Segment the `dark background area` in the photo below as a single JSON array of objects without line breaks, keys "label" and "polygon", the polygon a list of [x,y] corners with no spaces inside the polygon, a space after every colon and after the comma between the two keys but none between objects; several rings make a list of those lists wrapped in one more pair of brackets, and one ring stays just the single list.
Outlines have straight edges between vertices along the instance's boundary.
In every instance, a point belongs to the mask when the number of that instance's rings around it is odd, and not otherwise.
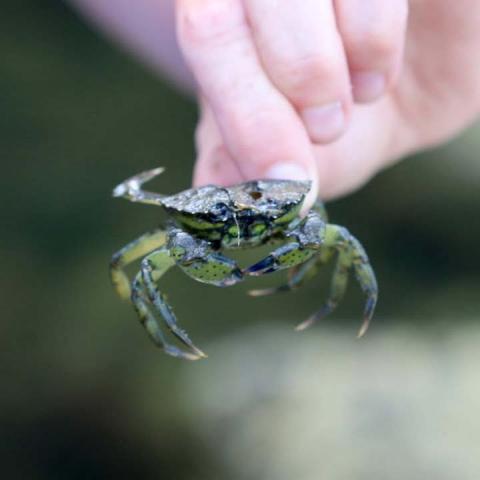
[{"label": "dark background area", "polygon": [[[190,186],[194,153],[192,137],[196,118],[195,105],[93,31],[63,3],[50,0],[8,1],[3,5],[0,20],[0,147],[2,166],[0,177],[1,258],[0,285],[2,312],[0,323],[0,462],[3,479],[169,478],[182,479],[244,478],[222,456],[220,436],[209,445],[197,427],[202,410],[192,415],[191,398],[185,404],[187,378],[205,378],[205,388],[211,388],[213,362],[222,362],[223,349],[215,350],[215,342],[240,339],[248,329],[261,324],[267,340],[270,330],[283,330],[292,349],[302,350],[304,340],[336,332],[353,337],[361,319],[362,297],[355,283],[336,314],[307,334],[294,335],[290,328],[316,309],[328,289],[329,270],[296,294],[250,300],[244,293],[249,288],[281,282],[278,275],[229,289],[218,289],[193,282],[174,270],[163,283],[181,322],[198,344],[218,358],[188,365],[164,355],[153,347],[137,323],[132,307],[118,300],[109,283],[107,269],[112,252],[165,218],[160,210],[110,198],[111,188],[131,174],[163,164],[168,170],[154,185],[160,192],[173,193]],[[347,226],[364,243],[377,273],[381,294],[372,334],[364,349],[374,348],[375,335],[393,335],[402,328],[432,344],[447,341],[452,333],[477,327],[480,309],[479,202],[480,173],[478,129],[474,128],[454,143],[405,161],[378,176],[362,190],[329,205],[329,215],[337,223]],[[241,256],[244,260],[259,258],[258,251]],[[223,378],[214,379],[219,389]]]}]

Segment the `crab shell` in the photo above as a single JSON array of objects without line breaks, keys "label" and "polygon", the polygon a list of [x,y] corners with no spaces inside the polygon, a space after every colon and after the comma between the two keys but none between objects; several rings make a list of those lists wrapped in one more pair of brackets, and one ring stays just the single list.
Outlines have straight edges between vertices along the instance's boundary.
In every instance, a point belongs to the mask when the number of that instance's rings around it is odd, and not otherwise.
[{"label": "crab shell", "polygon": [[228,187],[222,187],[211,185],[191,189],[163,198],[162,203],[165,208],[172,213],[176,212],[189,215],[211,215],[217,218],[222,217],[222,213],[226,216],[232,212],[249,211],[254,215],[256,214],[272,218],[280,217],[288,211],[299,209],[311,187],[311,181],[273,180],[256,180]]},{"label": "crab shell", "polygon": [[[302,330],[333,311],[345,293],[349,274],[352,270],[367,298],[364,309],[364,320],[358,334],[362,336],[366,331],[375,308],[378,292],[376,278],[363,246],[345,227],[329,223],[322,203],[318,200],[303,218],[298,213],[311,186],[310,182],[287,180],[263,180],[251,181],[230,187],[208,186],[187,190],[174,195],[164,195],[142,189],[141,185],[163,172],[162,167],[133,176],[116,187],[113,194],[137,202],[165,207],[172,220],[165,227],[148,232],[130,243],[113,255],[110,265],[112,283],[121,297],[131,300],[140,320],[155,343],[171,356],[192,360],[202,358],[206,355],[194,345],[185,331],[180,328],[172,309],[158,287],[159,280],[172,266],[177,266],[194,280],[220,287],[231,286],[249,277],[263,276],[287,268],[290,274],[288,283],[277,287],[250,291],[252,297],[296,289],[305,280],[314,276],[318,266],[325,263],[337,252],[330,294],[320,310],[296,328]],[[230,249],[255,247],[268,243],[283,243],[251,266],[244,268],[224,253]],[[185,351],[168,342],[163,333],[157,317],[161,318],[168,328],[189,350]],[[131,283],[123,267],[142,257],[140,270]]]}]

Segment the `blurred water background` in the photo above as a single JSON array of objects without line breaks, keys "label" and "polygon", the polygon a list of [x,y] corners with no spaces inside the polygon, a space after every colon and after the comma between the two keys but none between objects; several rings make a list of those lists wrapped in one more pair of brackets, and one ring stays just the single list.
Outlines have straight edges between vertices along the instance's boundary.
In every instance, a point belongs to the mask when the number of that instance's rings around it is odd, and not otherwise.
[{"label": "blurred water background", "polygon": [[174,270],[163,282],[182,324],[210,355],[208,360],[191,364],[170,359],[154,348],[139,325],[131,308],[117,299],[108,281],[107,264],[113,251],[164,219],[159,210],[110,198],[111,187],[133,173],[162,164],[168,171],[155,185],[161,192],[172,193],[189,187],[194,154],[192,137],[196,116],[194,104],[87,27],[65,4],[52,0],[4,1],[0,18],[0,147],[2,163],[0,178],[1,257],[0,288],[2,311],[0,322],[0,478],[17,479],[253,479],[383,479],[478,479],[480,475],[480,316],[479,127],[474,127],[446,147],[416,156],[379,175],[361,191],[329,205],[330,217],[356,234],[366,246],[382,288],[377,312],[369,335],[361,341],[354,339],[362,311],[362,296],[354,282],[338,313],[305,333],[295,334],[291,328],[317,308],[327,292],[330,270],[298,292],[273,298],[247,299],[247,288],[280,283],[281,275],[222,290],[195,283]]}]

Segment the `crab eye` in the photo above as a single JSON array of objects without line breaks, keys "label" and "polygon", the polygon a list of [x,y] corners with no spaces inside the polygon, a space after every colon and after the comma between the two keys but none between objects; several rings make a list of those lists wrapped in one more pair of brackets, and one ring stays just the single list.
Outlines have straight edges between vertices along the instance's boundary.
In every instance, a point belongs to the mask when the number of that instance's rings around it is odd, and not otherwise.
[{"label": "crab eye", "polygon": [[217,217],[219,217],[224,218],[228,216],[229,209],[228,208],[225,204],[221,203],[216,205],[212,208],[212,213]]}]

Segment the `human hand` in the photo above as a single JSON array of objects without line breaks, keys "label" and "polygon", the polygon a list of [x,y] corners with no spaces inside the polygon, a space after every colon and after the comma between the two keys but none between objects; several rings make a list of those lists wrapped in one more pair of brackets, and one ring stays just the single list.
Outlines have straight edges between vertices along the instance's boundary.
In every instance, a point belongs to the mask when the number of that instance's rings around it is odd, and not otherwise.
[{"label": "human hand", "polygon": [[[323,199],[339,196],[360,186],[378,171],[407,154],[444,141],[470,123],[480,113],[480,63],[477,59],[480,45],[480,3],[476,0],[410,0],[407,20],[407,0],[303,0],[299,2],[278,0],[136,0],[134,6],[130,0],[70,0],[143,58],[147,63],[185,84],[189,79],[174,41],[174,18],[176,14],[180,44],[199,84],[201,117],[197,131],[198,158],[194,178],[195,184],[212,183],[227,184],[270,175],[286,177],[308,176],[316,181],[310,203],[318,192]],[[334,114],[336,102],[341,104],[344,121]],[[328,106],[322,111],[308,110],[319,106]],[[374,76],[369,73],[384,75],[385,82]]]},{"label": "human hand", "polygon": [[229,184],[252,178],[277,177],[306,177],[316,180],[310,203],[318,193],[323,198],[336,197],[357,188],[378,171],[406,154],[445,140],[477,116],[480,110],[480,66],[476,59],[480,50],[480,5],[474,0],[453,2],[436,0],[412,0],[407,24],[407,0],[338,0],[331,2],[312,0],[293,2],[274,0],[177,0],[177,25],[180,44],[198,82],[201,108],[201,117],[197,132],[198,157],[194,178],[194,184],[214,183]]}]

